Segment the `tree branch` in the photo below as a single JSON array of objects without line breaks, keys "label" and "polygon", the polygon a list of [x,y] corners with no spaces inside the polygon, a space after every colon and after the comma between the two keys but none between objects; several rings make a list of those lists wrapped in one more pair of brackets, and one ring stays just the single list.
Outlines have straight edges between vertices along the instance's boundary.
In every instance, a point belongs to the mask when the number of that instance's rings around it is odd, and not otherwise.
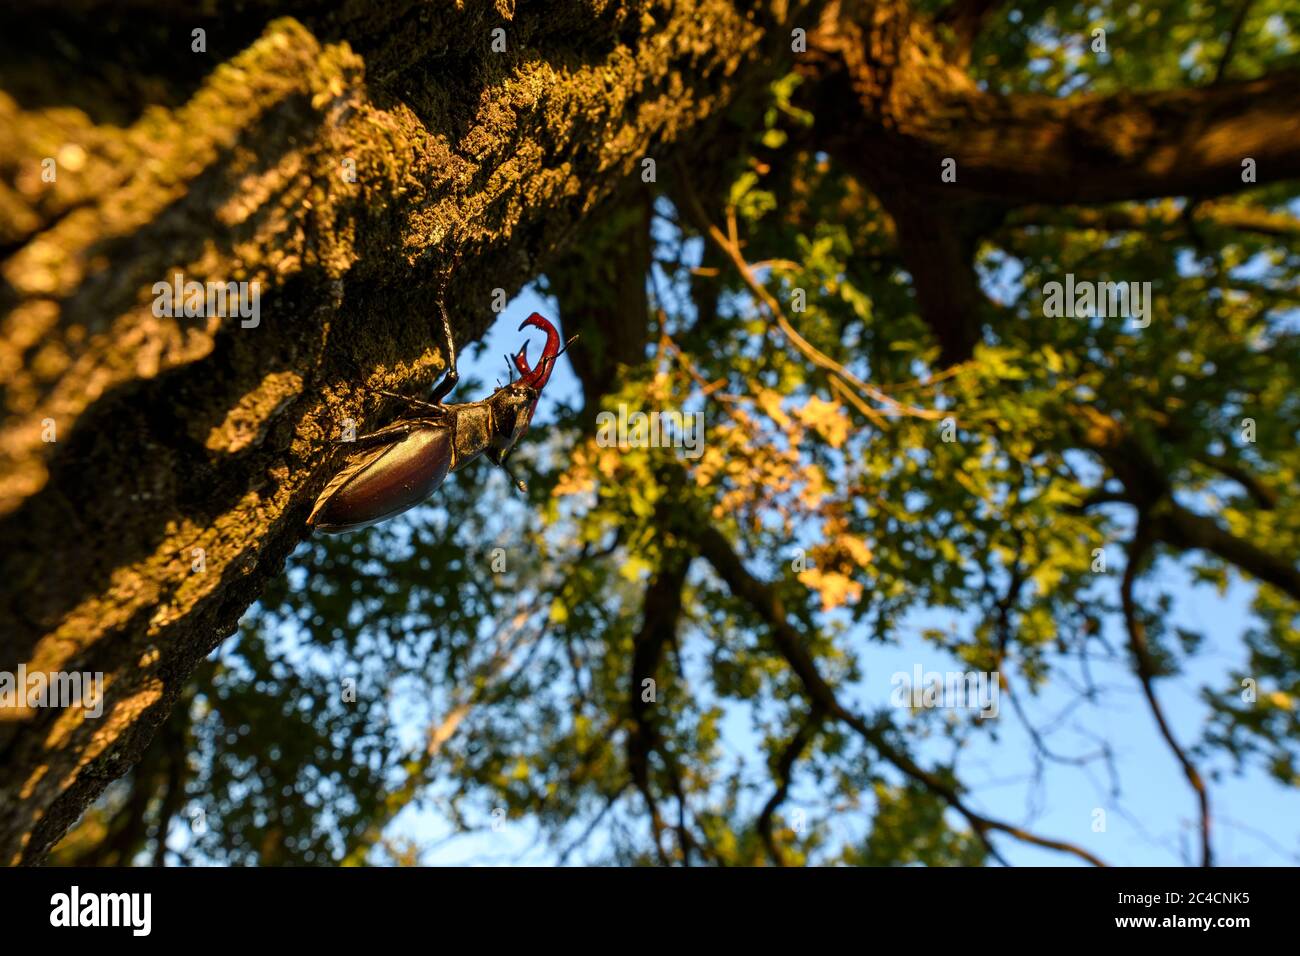
[{"label": "tree branch", "polygon": [[789,624],[782,603],[770,587],[750,574],[723,535],[703,520],[689,525],[697,547],[736,597],[746,602],[757,615],[769,625],[773,642],[801,682],[810,699],[830,716],[852,728],[890,764],[943,799],[966,820],[995,857],[997,852],[989,837],[991,832],[1002,832],[1028,843],[1074,855],[1096,866],[1106,865],[1089,851],[1070,843],[1043,837],[1016,826],[980,815],[969,807],[955,788],[940,777],[923,768],[888,740],[883,727],[871,724],[842,705],[829,685],[825,682],[795,629]]},{"label": "tree branch", "polygon": [[1254,159],[1262,183],[1300,177],[1300,71],[1290,70],[1253,80],[1192,89],[1067,98],[970,94],[951,104],[960,116],[948,126],[930,131],[924,150],[936,165],[938,156],[955,157],[962,187],[982,197],[1016,205],[1031,201],[1062,204],[1095,203],[1179,195],[1210,197],[1243,191],[1242,161]]},{"label": "tree branch", "polygon": [[1196,456],[1196,460],[1238,483],[1254,500],[1258,507],[1264,510],[1272,510],[1277,507],[1279,500],[1278,493],[1259,479],[1256,475],[1240,464],[1220,456],[1205,454]]},{"label": "tree branch", "polygon": [[[661,862],[666,866],[669,862],[660,838],[664,826],[651,781],[649,760],[651,753],[662,750],[661,741],[651,710],[652,701],[645,699],[643,685],[646,680],[655,680],[655,700],[658,694],[658,671],[666,648],[674,642],[682,608],[682,593],[690,561],[681,551],[668,551],[645,591],[642,625],[633,638],[633,653],[629,676],[629,700],[632,719],[626,742],[626,758],[632,781],[645,800],[650,813],[655,845]],[[684,794],[678,792],[680,819],[676,829],[683,862],[689,864],[691,850],[696,844],[685,823]],[[666,762],[672,758],[663,753]]]},{"label": "tree branch", "polygon": [[1257,578],[1276,587],[1300,602],[1300,570],[1293,563],[1223,529],[1211,518],[1199,515],[1172,501],[1166,509],[1153,513],[1150,517],[1153,534],[1166,543],[1182,549],[1195,548],[1209,552]]},{"label": "tree branch", "polygon": [[[791,344],[815,365],[825,371],[843,387],[839,391],[867,418],[879,427],[884,427],[883,415],[912,417],[937,420],[949,413],[940,411],[924,409],[899,402],[877,387],[858,378],[843,365],[823,353],[805,339],[791,324],[779,302],[755,276],[740,248],[740,242],[735,233],[734,211],[729,209],[729,229],[725,233],[716,225],[707,219],[690,183],[689,173],[679,166],[677,172],[688,213],[698,227],[731,262],[755,298],[761,302]],[[868,398],[885,406],[883,410],[877,410],[866,403]]]},{"label": "tree branch", "polygon": [[930,27],[899,3],[845,4],[827,12],[809,47],[817,56],[806,67],[820,87],[817,123],[826,122],[828,150],[858,156],[862,166],[880,168],[882,163],[912,181],[936,187],[942,159],[956,160],[956,182],[944,184],[946,195],[1002,205],[1097,203],[1180,195],[1207,197],[1242,191],[1242,159],[1254,159],[1262,183],[1300,177],[1300,70],[1286,70],[1255,79],[1200,87],[1098,96],[1001,95],[980,89],[958,65],[945,59]]},{"label": "tree branch", "polygon": [[1252,0],[1239,0],[1229,30],[1228,36],[1214,75],[1214,83],[1221,83],[1225,78],[1233,56],[1242,27],[1252,4]]},{"label": "tree branch", "polygon": [[1221,528],[1213,519],[1197,514],[1174,500],[1169,475],[1124,424],[1089,406],[1077,406],[1075,419],[1075,431],[1080,444],[1096,453],[1124,486],[1126,499],[1144,515],[1150,533],[1161,541],[1181,549],[1197,548],[1213,554],[1236,567],[1300,600],[1300,570],[1288,559],[1271,553]]},{"label": "tree branch", "polygon": [[[1028,206],[1011,213],[1003,227],[1009,230],[1035,226],[1112,231],[1144,231],[1155,227],[1160,238],[1170,238],[1183,233],[1184,210],[1171,205],[1163,205],[1157,208],[1137,205],[1108,208]],[[1259,207],[1216,203],[1196,204],[1192,217],[1195,222],[1269,237],[1289,239],[1300,237],[1300,220],[1286,214],[1273,212]]]},{"label": "tree branch", "polygon": [[653,197],[642,188],[626,188],[605,204],[592,228],[584,233],[584,239],[546,271],[547,286],[558,301],[566,334],[580,333],[585,347],[568,352],[572,366],[582,384],[584,400],[583,419],[588,428],[593,428],[604,396],[616,389],[619,365],[637,365],[645,360],[650,315],[646,282],[651,263],[651,218]]},{"label": "tree branch", "polygon": [[1197,768],[1175,738],[1154,690],[1154,681],[1157,671],[1146,638],[1145,626],[1141,620],[1134,596],[1135,583],[1145,563],[1149,558],[1154,542],[1142,518],[1139,518],[1138,529],[1128,551],[1128,559],[1121,585],[1122,610],[1138,677],[1148,704],[1162,736],[1178,761],[1198,800],[1200,821],[1201,849],[1201,866],[1206,867],[1212,866],[1211,823],[1208,790]]},{"label": "tree branch", "polygon": [[772,826],[775,812],[787,798],[794,766],[819,730],[824,720],[824,714],[820,706],[814,703],[808,715],[800,724],[798,729],[781,753],[775,771],[777,787],[764,806],[757,821],[757,829],[774,864],[781,867],[787,865],[784,853],[774,836]]}]

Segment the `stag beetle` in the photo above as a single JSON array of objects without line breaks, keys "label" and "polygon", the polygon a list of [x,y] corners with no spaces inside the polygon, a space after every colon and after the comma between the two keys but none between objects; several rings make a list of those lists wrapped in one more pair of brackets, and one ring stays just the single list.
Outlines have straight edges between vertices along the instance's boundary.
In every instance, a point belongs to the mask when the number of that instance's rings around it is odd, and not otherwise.
[{"label": "stag beetle", "polygon": [[402,513],[425,500],[452,473],[485,452],[490,461],[503,469],[522,493],[528,487],[509,472],[506,462],[520,436],[526,431],[561,350],[559,333],[549,321],[534,311],[518,328],[532,326],[545,332],[546,340],[538,366],[532,370],[527,363],[527,342],[512,359],[521,379],[510,381],[479,402],[446,404],[442,401],[458,381],[456,353],[449,320],[440,295],[438,304],[448,349],[448,372],[427,401],[380,390],[380,394],[401,399],[419,411],[419,416],[399,421],[353,440],[354,447],[370,449],[332,479],[321,493],[308,519],[308,526],[323,533],[339,533],[364,528]]}]

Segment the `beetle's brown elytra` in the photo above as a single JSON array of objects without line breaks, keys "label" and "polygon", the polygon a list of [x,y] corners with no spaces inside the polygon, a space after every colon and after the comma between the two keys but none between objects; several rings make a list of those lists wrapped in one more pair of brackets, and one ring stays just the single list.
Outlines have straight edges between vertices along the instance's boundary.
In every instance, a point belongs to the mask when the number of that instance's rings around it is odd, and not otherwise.
[{"label": "beetle's brown elytra", "polygon": [[329,533],[360,529],[394,516],[422,502],[441,484],[449,470],[451,438],[448,428],[435,426],[418,427],[390,444],[384,445],[340,473],[338,485],[332,482],[318,500],[309,521],[316,530]]}]

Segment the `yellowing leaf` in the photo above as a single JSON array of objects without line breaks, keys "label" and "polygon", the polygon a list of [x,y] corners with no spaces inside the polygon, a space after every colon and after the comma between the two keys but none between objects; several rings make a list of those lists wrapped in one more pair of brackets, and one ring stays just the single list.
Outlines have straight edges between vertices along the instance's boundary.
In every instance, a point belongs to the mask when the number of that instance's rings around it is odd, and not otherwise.
[{"label": "yellowing leaf", "polygon": [[785,428],[789,426],[790,419],[781,408],[782,395],[772,389],[760,389],[756,396],[757,403],[762,411],[780,427]]},{"label": "yellowing leaf", "polygon": [[816,568],[811,568],[802,572],[798,576],[799,580],[811,589],[818,592],[822,600],[822,611],[828,611],[860,598],[863,590],[861,586],[846,575],[835,572],[824,572]]},{"label": "yellowing leaf", "polygon": [[837,539],[836,545],[846,551],[857,564],[864,567],[871,563],[873,555],[871,549],[864,540],[848,535],[843,535]]},{"label": "yellowing leaf", "polygon": [[549,618],[552,623],[562,624],[568,620],[569,614],[568,608],[557,598],[552,601],[549,614]]},{"label": "yellowing leaf", "polygon": [[850,421],[839,402],[833,401],[825,401],[814,395],[810,397],[804,406],[797,410],[796,414],[801,423],[817,432],[833,447],[838,448],[844,444],[849,433]]}]

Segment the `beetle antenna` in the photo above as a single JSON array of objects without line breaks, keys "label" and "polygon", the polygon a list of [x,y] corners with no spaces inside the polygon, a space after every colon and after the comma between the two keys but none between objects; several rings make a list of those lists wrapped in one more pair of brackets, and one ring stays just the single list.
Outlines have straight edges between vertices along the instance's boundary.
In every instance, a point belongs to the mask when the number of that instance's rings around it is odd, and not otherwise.
[{"label": "beetle antenna", "polygon": [[550,371],[558,358],[566,351],[571,344],[579,338],[579,334],[574,334],[556,354],[545,358],[547,371],[546,376],[549,378]]},{"label": "beetle antenna", "polygon": [[514,369],[508,354],[504,355],[507,366],[509,378],[509,383],[513,385],[514,377]]}]

